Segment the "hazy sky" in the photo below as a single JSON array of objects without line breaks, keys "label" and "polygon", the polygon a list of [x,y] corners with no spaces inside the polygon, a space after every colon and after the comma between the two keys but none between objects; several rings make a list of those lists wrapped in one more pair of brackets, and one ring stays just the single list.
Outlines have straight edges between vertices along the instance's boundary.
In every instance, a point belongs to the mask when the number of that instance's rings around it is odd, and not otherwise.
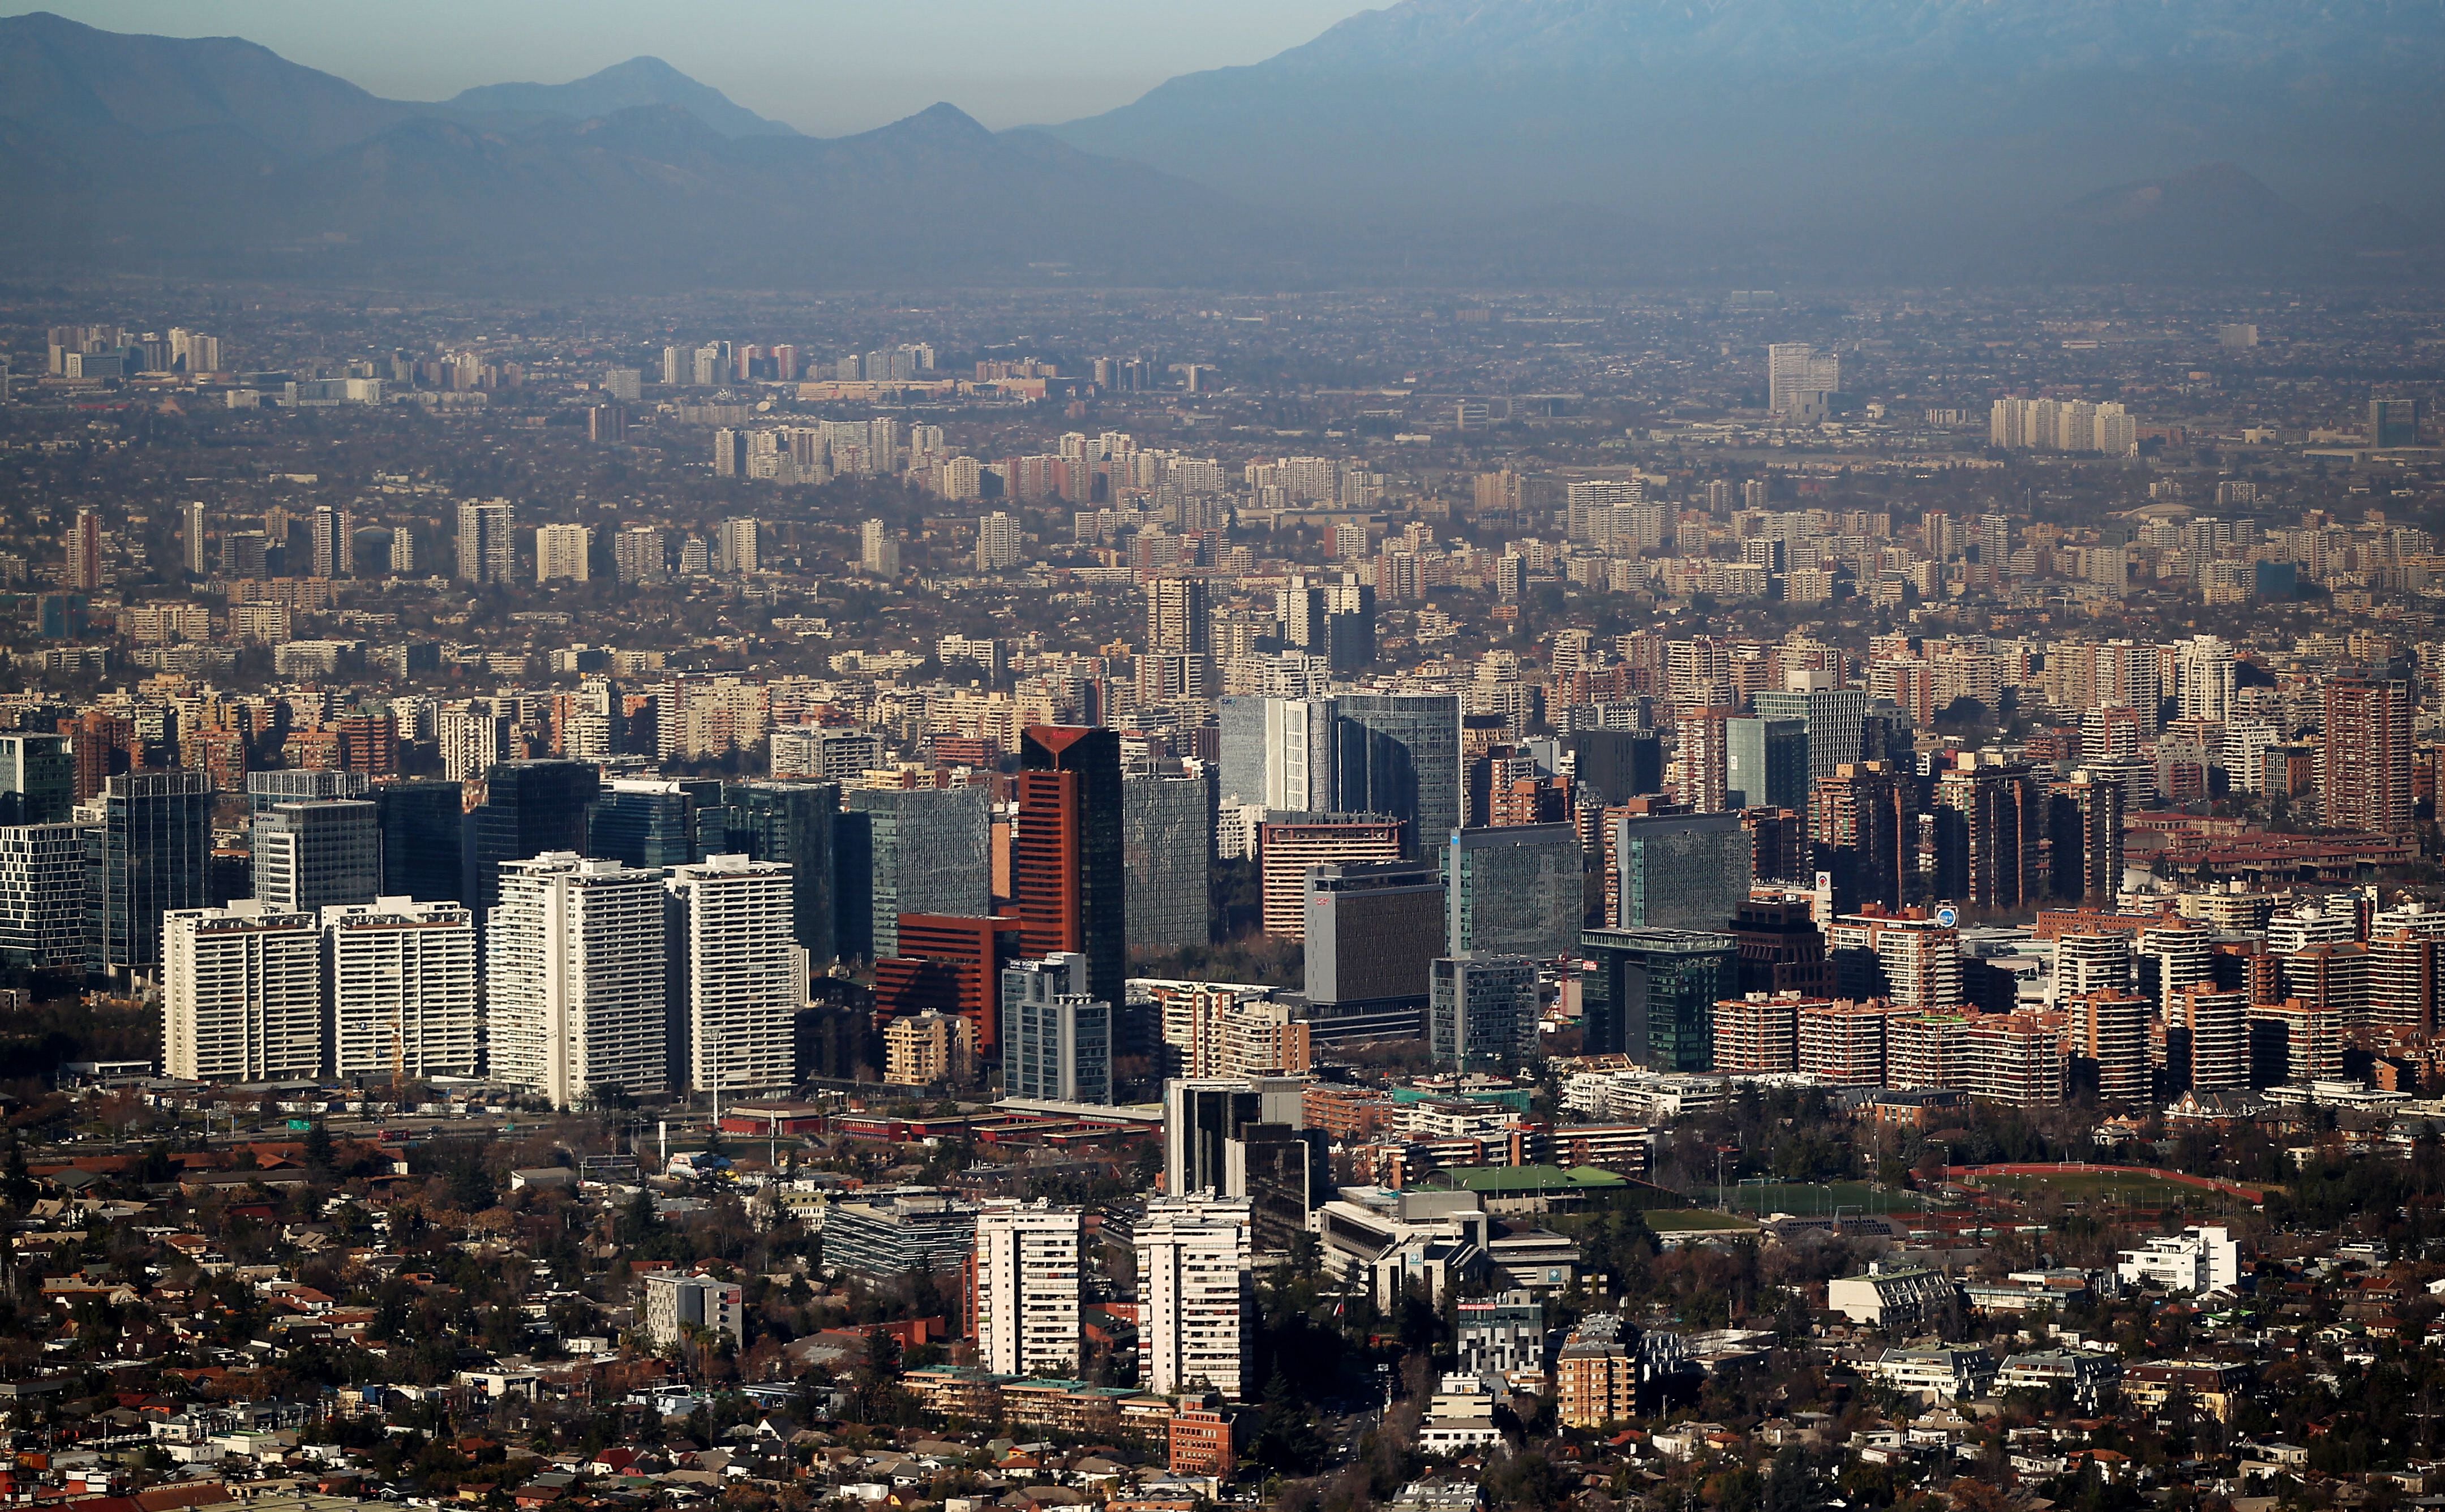
[{"label": "hazy sky", "polygon": [[654,54],[757,112],[822,136],[864,130],[947,99],[992,127],[1059,121],[1118,106],[1175,73],[1257,61],[1312,37],[1338,20],[1389,0],[51,0],[38,5],[0,0],[0,14],[47,9],[110,30],[242,36],[392,99],[435,100],[482,83],[568,81],[640,54]]}]

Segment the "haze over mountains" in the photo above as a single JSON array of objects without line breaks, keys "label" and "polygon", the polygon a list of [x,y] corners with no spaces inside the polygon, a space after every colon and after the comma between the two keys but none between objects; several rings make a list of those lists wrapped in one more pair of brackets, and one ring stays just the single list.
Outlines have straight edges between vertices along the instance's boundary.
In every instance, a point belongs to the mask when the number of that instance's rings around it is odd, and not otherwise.
[{"label": "haze over mountains", "polygon": [[582,119],[642,106],[677,105],[719,133],[731,137],[800,135],[793,127],[761,117],[735,103],[719,90],[695,81],[657,57],[638,57],[570,83],[554,85],[528,83],[493,84],[467,89],[447,103],[463,111],[544,115]]},{"label": "haze over mountains", "polygon": [[807,139],[649,57],[566,84],[491,84],[433,104],[385,100],[241,40],[123,37],[43,14],[0,22],[0,273],[114,268],[521,287],[862,286],[1076,278],[1172,283],[1563,282],[2364,275],[2430,265],[2445,208],[2445,0],[1400,0],[1260,65],[1176,78],[1119,111],[1043,129],[991,133],[947,104],[856,138]]},{"label": "haze over mountains", "polygon": [[824,140],[792,134],[651,59],[571,85],[498,85],[439,105],[387,101],[243,41],[129,37],[36,14],[0,22],[0,271],[50,273],[118,268],[230,276],[389,280],[441,287],[625,289],[727,285],[806,287],[993,282],[1061,272],[1178,279],[1203,275],[1242,219],[1222,196],[1137,165],[1101,160],[1038,134],[995,135],[947,104],[860,136]]},{"label": "haze over mountains", "polygon": [[1638,234],[1708,256],[1732,256],[1745,242],[1778,240],[1795,275],[1814,257],[1869,265],[1938,251],[1957,258],[2070,252],[2092,241],[2076,223],[2057,248],[2058,210],[2101,189],[2228,164],[2271,188],[2279,225],[2230,227],[2276,253],[2321,239],[2310,223],[2381,204],[2425,221],[2445,198],[2445,3],[2434,0],[1401,0],[1260,65],[1176,78],[1123,109],[1053,129],[1074,145],[1150,163],[1249,198],[1394,223],[1499,221],[1566,204],[1616,215]]}]

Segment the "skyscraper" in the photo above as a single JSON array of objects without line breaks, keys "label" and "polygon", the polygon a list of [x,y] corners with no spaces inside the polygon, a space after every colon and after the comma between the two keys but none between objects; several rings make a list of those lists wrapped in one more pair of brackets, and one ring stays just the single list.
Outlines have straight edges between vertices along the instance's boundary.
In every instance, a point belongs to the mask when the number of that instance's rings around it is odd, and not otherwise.
[{"label": "skyscraper", "polygon": [[1934,806],[1935,895],[1980,908],[2015,910],[2035,906],[2043,879],[2041,846],[2046,817],[2043,791],[2034,770],[2026,762],[1990,763],[1964,752],[1955,767],[1937,780]]},{"label": "skyscraper", "polygon": [[184,508],[182,533],[187,575],[201,580],[209,577],[211,565],[206,537],[206,505],[201,501],[192,501]]},{"label": "skyscraper", "polygon": [[583,583],[589,579],[591,532],[585,524],[549,523],[536,528],[536,575],[538,583],[564,581]]},{"label": "skyscraper", "polygon": [[732,517],[722,521],[718,528],[715,543],[716,566],[719,571],[736,575],[749,575],[760,570],[759,521],[752,517]]},{"label": "skyscraper", "polygon": [[317,505],[312,513],[308,576],[334,580],[351,575],[353,565],[353,519],[346,510],[331,505]]},{"label": "skyscraper", "polygon": [[2409,684],[2401,680],[2362,676],[2337,678],[2325,683],[2323,781],[2324,820],[2331,828],[2395,834],[2412,827],[2412,720],[2417,700]]},{"label": "skyscraper", "polygon": [[1022,733],[1019,772],[1015,782],[1017,811],[1012,844],[1011,883],[1016,910],[1022,923],[1020,951],[1031,958],[1074,950],[1089,957],[1089,994],[1107,1003],[1126,1002],[1126,903],[1122,861],[1123,802],[1118,737],[1111,730],[1072,726],[1031,726]]},{"label": "skyscraper", "polygon": [[[1755,694],[1753,701],[1758,718],[1769,720],[1795,719],[1804,720],[1812,784],[1835,775],[1841,766],[1861,761],[1868,697],[1864,689],[1801,685],[1782,691],[1766,690]],[[1796,671],[1788,674],[1788,681],[1796,684],[1831,681],[1829,674]]]},{"label": "skyscraper", "polygon": [[1194,775],[1127,776],[1123,783],[1123,870],[1128,947],[1161,951],[1207,944],[1210,935],[1208,886],[1213,847],[1213,797],[1205,775]]},{"label": "skyscraper", "polygon": [[1207,655],[1211,650],[1211,619],[1206,580],[1200,578],[1170,576],[1152,579],[1146,587],[1148,616],[1147,644],[1150,651]]},{"label": "skyscraper", "polygon": [[0,826],[0,964],[29,969],[83,968],[86,956],[85,837],[75,823]]},{"label": "skyscraper", "polygon": [[1738,980],[1738,943],[1726,935],[1694,931],[1638,929],[1590,929],[1582,934],[1580,947],[1592,964],[1581,979],[1586,1055],[1622,1054],[1657,1071],[1703,1072],[1711,1066],[1713,1004],[1735,995]]},{"label": "skyscraper", "polygon": [[1291,1078],[1231,1078],[1169,1079],[1164,1084],[1165,1192],[1176,1196],[1230,1192],[1229,1146],[1256,1124],[1282,1124],[1297,1127],[1303,1123],[1302,1080]]},{"label": "skyscraper", "polygon": [[[588,854],[646,868],[661,868],[685,865],[700,858],[700,813],[693,795],[678,781],[647,779],[615,779],[599,789],[589,814]],[[718,844],[726,836],[718,834],[711,838]]]},{"label": "skyscraper", "polygon": [[457,510],[457,577],[478,585],[510,583],[514,564],[514,508],[505,500],[461,502]]},{"label": "skyscraper", "polygon": [[678,1048],[689,1090],[743,1093],[787,1087],[794,1081],[793,1017],[805,1001],[805,984],[792,932],[792,891],[789,867],[727,853],[672,870],[667,885],[671,899],[667,942],[674,973],[674,1010],[685,1039]]},{"label": "skyscraper", "polygon": [[64,736],[44,734],[0,734],[0,823],[14,825],[47,825],[68,821],[76,800],[76,767]]},{"label": "skyscraper", "polygon": [[2135,1107],[2145,1099],[2150,1090],[2149,1003],[2146,999],[2117,989],[2083,993],[2069,999],[2067,1040],[2077,1076],[2093,1080],[2100,1104],[2106,1107]]},{"label": "skyscraper", "polygon": [[1001,1046],[1005,1096],[1101,1105],[1112,1101],[1113,1007],[1087,994],[1088,958],[1073,952],[1010,964],[1000,972]]},{"label": "skyscraper", "polygon": [[652,585],[668,581],[668,552],[663,531],[649,526],[623,527],[613,540],[616,580],[623,585]]},{"label": "skyscraper", "polygon": [[457,782],[419,780],[385,785],[371,792],[381,833],[382,895],[431,902],[458,900],[465,885],[463,844],[463,788]]},{"label": "skyscraper", "polygon": [[588,814],[601,784],[597,769],[589,763],[557,760],[506,762],[491,768],[486,779],[487,801],[467,814],[468,878],[461,897],[483,921],[499,894],[499,872],[505,864],[551,852],[583,853],[588,845]]},{"label": "skyscraper", "polygon": [[1625,814],[1615,817],[1613,844],[1618,891],[1612,907],[1613,921],[1622,927],[1718,930],[1726,926],[1749,892],[1754,853],[1752,842],[1737,813],[1659,815]]},{"label": "skyscraper", "polygon": [[834,853],[836,943],[841,957],[877,960],[900,954],[898,919],[907,913],[978,918],[990,912],[992,894],[991,817],[987,789],[970,786],[935,790],[851,790],[844,795],[847,806],[836,820]]},{"label": "skyscraper", "polygon": [[1329,807],[1338,812],[1384,813],[1406,820],[1405,842],[1413,856],[1439,852],[1462,820],[1463,773],[1460,750],[1460,710],[1458,695],[1397,694],[1343,694],[1332,700],[1334,793]]},{"label": "skyscraper", "polygon": [[1821,409],[1824,396],[1840,388],[1839,357],[1832,352],[1820,353],[1811,344],[1771,344],[1767,348],[1769,411],[1778,416],[1800,417],[1806,412],[1812,401]]},{"label": "skyscraper", "polygon": [[284,804],[321,802],[363,798],[367,793],[370,781],[362,774],[337,769],[281,768],[248,772],[245,778],[250,816],[258,819]]},{"label": "skyscraper", "polygon": [[1664,769],[1661,737],[1652,732],[1623,729],[1600,728],[1572,732],[1565,744],[1573,756],[1576,780],[1580,791],[1591,793],[1608,807],[1622,805],[1634,796],[1662,793]]},{"label": "skyscraper", "polygon": [[1449,831],[1443,870],[1448,890],[1447,952],[1453,956],[1497,955],[1549,961],[1573,953],[1582,909],[1583,859],[1575,827],[1565,823]]},{"label": "skyscraper", "polygon": [[323,908],[319,915],[328,979],[330,1073],[342,1077],[415,1079],[435,1075],[474,1075],[481,1067],[482,1039],[475,932],[471,912],[456,902],[418,902],[402,897],[383,897],[364,905]]},{"label": "skyscraper", "polygon": [[1020,520],[1009,513],[997,511],[980,517],[974,563],[980,571],[999,571],[1019,566],[1024,559],[1023,536]]},{"label": "skyscraper", "polygon": [[537,1092],[558,1109],[572,1107],[599,1088],[639,1096],[660,1093],[668,1086],[666,1054],[665,891],[662,875],[563,850],[503,863],[498,869],[498,903],[487,924],[487,987],[492,1072],[500,1080]]},{"label": "skyscraper", "polygon": [[1805,719],[1735,719],[1725,721],[1726,805],[1733,809],[1768,806],[1806,813],[1812,782]]},{"label": "skyscraper", "polygon": [[2368,445],[2380,448],[2406,447],[2418,445],[2420,402],[2415,399],[2393,399],[2372,398],[2369,404]]},{"label": "skyscraper", "polygon": [[199,1081],[252,1081],[315,1076],[321,1073],[324,1050],[321,934],[313,915],[274,910],[251,900],[223,908],[174,908],[160,916],[155,925],[163,939],[163,1069],[169,1076]]},{"label": "skyscraper", "polygon": [[898,538],[886,522],[879,518],[869,518],[863,522],[861,529],[860,569],[867,575],[894,579],[900,572],[900,544]]},{"label": "skyscraper", "polygon": [[360,799],[280,804],[253,820],[253,896],[276,911],[319,914],[326,908],[371,904],[382,890],[381,831],[377,806]]},{"label": "skyscraper", "polygon": [[2098,992],[2126,992],[2134,983],[2134,959],[2132,936],[2120,931],[2065,934],[2057,940],[2051,998],[2058,1006]]},{"label": "skyscraper", "polygon": [[1438,866],[1415,860],[1318,866],[1308,869],[1305,880],[1304,990],[1312,1005],[1341,1010],[1334,1018],[1381,1009],[1406,1019],[1404,1037],[1416,1034],[1417,1011],[1428,995],[1431,963],[1445,953],[1447,900]]},{"label": "skyscraper", "polygon": [[2063,901],[2110,901],[2121,886],[2123,790],[2118,783],[2098,780],[2094,773],[2082,767],[2052,790],[2048,809],[2052,895]]},{"label": "skyscraper", "polygon": [[2195,983],[2169,1000],[2167,1016],[2167,1070],[2189,1090],[2203,1092],[2242,1090],[2250,1084],[2250,1044],[2249,995],[2244,991],[2217,989],[2212,983]]},{"label": "skyscraper", "polygon": [[1084,1220],[1081,1209],[1008,1201],[983,1203],[978,1213],[972,1277],[979,1356],[984,1369],[1000,1374],[1075,1376],[1081,1366],[1081,1312]]},{"label": "skyscraper", "polygon": [[1532,1058],[1537,1051],[1540,1005],[1538,962],[1521,957],[1482,956],[1463,959],[1440,958],[1431,963],[1428,1015],[1428,1051],[1438,1067],[1465,1072],[1496,1072],[1513,1068]]},{"label": "skyscraper", "polygon": [[75,811],[76,822],[86,829],[89,968],[101,972],[155,964],[161,960],[161,920],[172,910],[201,908],[207,904],[211,850],[211,783],[201,770],[124,773],[110,776],[99,796]]},{"label": "skyscraper", "polygon": [[1915,826],[1909,795],[1897,774],[1880,761],[1839,766],[1832,775],[1820,779],[1811,811],[1811,825],[1820,868],[1831,872],[1838,911],[1849,911],[1875,903],[1897,909],[1902,904],[1915,849]]},{"label": "skyscraper", "polygon": [[2180,718],[2222,722],[2230,718],[2236,688],[2237,665],[2231,645],[2218,637],[2198,634],[2176,645],[2175,672],[2178,679]]},{"label": "skyscraper", "polygon": [[1141,1315],[1141,1388],[1161,1395],[1206,1389],[1235,1399],[1244,1394],[1254,1296],[1250,1203],[1208,1194],[1164,1197],[1153,1201],[1134,1229]]},{"label": "skyscraper", "polygon": [[100,590],[103,581],[103,554],[99,513],[91,509],[79,509],[65,541],[65,568],[61,586],[69,591],[90,593]]},{"label": "skyscraper", "polygon": [[793,889],[793,933],[815,971],[821,971],[839,955],[835,924],[834,844],[840,799],[839,784],[828,782],[750,782],[726,785],[722,793],[728,812],[726,849],[746,853],[755,860],[790,865]]}]

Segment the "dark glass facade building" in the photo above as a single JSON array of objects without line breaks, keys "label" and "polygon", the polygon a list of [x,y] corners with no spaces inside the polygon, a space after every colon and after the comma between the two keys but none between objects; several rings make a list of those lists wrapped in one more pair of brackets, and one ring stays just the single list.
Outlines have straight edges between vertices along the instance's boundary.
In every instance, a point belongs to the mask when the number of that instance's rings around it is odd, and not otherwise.
[{"label": "dark glass facade building", "polygon": [[207,906],[211,850],[212,784],[200,770],[125,773],[109,777],[103,793],[78,812],[86,828],[88,968],[100,972],[156,965],[161,959],[161,918],[167,910]]},{"label": "dark glass facade building", "polygon": [[457,782],[411,780],[372,790],[382,842],[382,894],[431,902],[460,899],[466,882],[463,861],[463,787]]}]

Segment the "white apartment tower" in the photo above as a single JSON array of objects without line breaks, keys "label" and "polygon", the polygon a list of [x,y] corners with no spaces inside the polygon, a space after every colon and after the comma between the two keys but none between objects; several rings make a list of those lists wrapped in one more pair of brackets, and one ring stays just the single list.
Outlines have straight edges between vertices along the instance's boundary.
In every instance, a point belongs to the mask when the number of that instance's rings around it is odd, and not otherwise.
[{"label": "white apartment tower", "polygon": [[1018,566],[1023,558],[1021,526],[1017,516],[998,511],[980,517],[974,565],[980,571],[1003,570]]},{"label": "white apartment tower", "polygon": [[978,1215],[974,1269],[975,1303],[980,1357],[984,1369],[1001,1374],[1075,1376],[1081,1365],[1081,1272],[1084,1223],[1080,1209],[1005,1201],[987,1203]]},{"label": "white apartment tower", "polygon": [[170,910],[163,918],[163,1071],[174,1078],[200,1081],[253,1081],[318,1075],[323,1061],[321,934],[312,914],[277,911],[251,899],[221,908]]},{"label": "white apartment tower", "polygon": [[794,947],[793,867],[785,864],[755,862],[745,855],[716,855],[700,864],[674,868],[666,885],[671,904],[667,930],[681,1021],[684,1027],[688,1090],[744,1092],[788,1086],[795,1079],[793,1016],[806,999],[803,959]]},{"label": "white apartment tower", "polygon": [[557,1108],[570,1107],[595,1088],[615,1088],[633,1094],[660,1093],[666,1089],[664,893],[661,872],[564,852],[549,852],[532,859],[501,864],[498,903],[487,919],[492,1071],[498,1079],[540,1092]]},{"label": "white apartment tower", "polygon": [[2236,691],[2237,664],[2232,646],[2219,637],[2201,635],[2176,644],[2175,655],[2180,718],[2223,722],[2230,717]]},{"label": "white apartment tower", "polygon": [[1253,1300],[1250,1201],[1203,1195],[1154,1199],[1135,1230],[1141,1339],[1141,1388],[1166,1396],[1205,1387],[1236,1400],[1243,1396]]},{"label": "white apartment tower", "polygon": [[717,564],[722,572],[739,575],[751,574],[760,570],[759,522],[752,517],[734,517],[722,521],[718,529],[715,549]]},{"label": "white apartment tower", "polygon": [[2051,984],[2054,1004],[2060,1007],[2091,993],[2126,990],[2132,985],[2134,974],[2131,936],[2117,932],[2067,935],[2058,939]]},{"label": "white apartment tower", "polygon": [[581,524],[554,523],[538,527],[536,534],[536,571],[538,584],[557,581],[587,582],[589,576],[590,529]]},{"label": "white apartment tower", "polygon": [[878,518],[869,518],[862,523],[860,569],[868,575],[889,578],[898,576],[900,569],[900,543],[886,522]]},{"label": "white apartment tower", "polygon": [[326,907],[320,914],[327,968],[333,1075],[402,1080],[439,1074],[471,1075],[480,1067],[482,1029],[478,999],[476,942],[472,912],[460,904],[388,896],[364,905]]},{"label": "white apartment tower", "polygon": [[1770,411],[1778,415],[1789,415],[1803,406],[1803,396],[1820,396],[1840,389],[1839,360],[1838,353],[1819,353],[1811,344],[1771,344],[1767,349]]},{"label": "white apartment tower", "polygon": [[506,500],[462,502],[457,509],[457,577],[476,584],[506,584],[511,580],[514,560],[513,530],[514,508]]},{"label": "white apartment tower", "polygon": [[183,531],[187,571],[190,576],[200,579],[212,576],[206,538],[206,505],[200,501],[192,501],[185,507]]}]

